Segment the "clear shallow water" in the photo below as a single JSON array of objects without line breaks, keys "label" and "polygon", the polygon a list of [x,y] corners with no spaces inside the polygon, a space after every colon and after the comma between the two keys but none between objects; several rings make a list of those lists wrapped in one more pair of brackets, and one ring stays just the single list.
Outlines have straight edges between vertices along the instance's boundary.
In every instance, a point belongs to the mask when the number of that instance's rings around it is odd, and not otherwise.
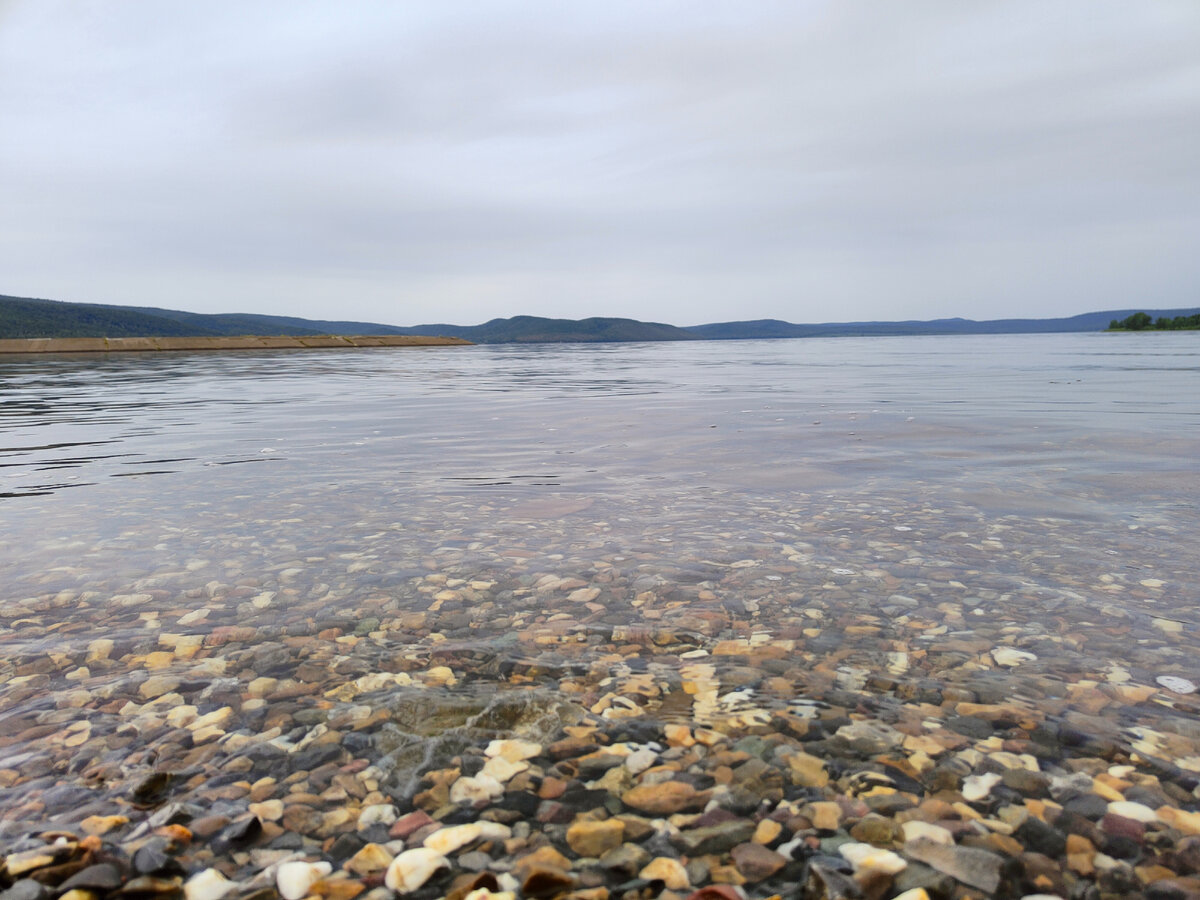
[{"label": "clear shallow water", "polygon": [[[250,680],[256,644],[303,637],[313,642],[292,661],[325,660],[327,688],[367,672],[447,660],[462,684],[546,684],[593,702],[632,670],[617,663],[666,628],[684,653],[732,639],[780,648],[822,679],[861,686],[867,674],[885,675],[871,690],[899,697],[911,685],[965,685],[977,695],[1058,698],[1077,682],[1152,684],[1162,672],[1197,679],[1200,497],[1200,343],[1193,334],[942,337],[204,354],[12,357],[0,359],[0,715],[24,714],[39,703],[74,704],[82,687],[102,698],[134,696],[151,672]],[[1116,728],[1195,714],[1185,699],[1113,712]],[[986,655],[997,645],[1020,647],[1035,658],[1009,670]],[[201,652],[158,658],[180,634],[203,641]],[[97,637],[116,642],[109,658],[90,658]],[[947,639],[976,642],[945,655],[932,652]],[[664,700],[661,715],[702,715]]]}]

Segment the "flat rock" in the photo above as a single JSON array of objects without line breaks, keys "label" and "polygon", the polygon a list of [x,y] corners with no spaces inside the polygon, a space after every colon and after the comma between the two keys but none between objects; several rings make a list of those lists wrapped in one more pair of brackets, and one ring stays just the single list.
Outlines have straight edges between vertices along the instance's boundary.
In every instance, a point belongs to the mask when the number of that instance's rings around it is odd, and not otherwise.
[{"label": "flat rock", "polygon": [[907,842],[903,850],[907,855],[965,884],[987,892],[995,892],[1001,881],[1004,859],[998,855],[985,850],[954,845],[949,846],[924,839]]},{"label": "flat rock", "polygon": [[750,883],[756,883],[772,876],[782,869],[789,862],[784,856],[759,844],[751,842],[737,845],[732,848],[731,854],[739,873]]},{"label": "flat rock", "polygon": [[706,804],[711,794],[706,791],[698,791],[689,783],[678,781],[668,781],[656,784],[641,784],[625,792],[621,797],[622,802],[629,807],[650,815],[663,816],[701,808]]},{"label": "flat rock", "polygon": [[599,857],[609,851],[620,847],[623,841],[625,827],[623,822],[617,819],[596,820],[580,819],[569,826],[566,833],[566,840],[571,849],[581,857]]}]

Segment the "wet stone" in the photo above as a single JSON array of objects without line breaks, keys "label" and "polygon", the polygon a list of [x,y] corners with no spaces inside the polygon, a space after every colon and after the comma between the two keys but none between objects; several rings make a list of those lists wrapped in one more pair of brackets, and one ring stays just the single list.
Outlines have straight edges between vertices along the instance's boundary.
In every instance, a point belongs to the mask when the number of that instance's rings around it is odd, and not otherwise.
[{"label": "wet stone", "polygon": [[1064,478],[1029,466],[1009,467],[989,486],[974,459],[967,478],[924,480],[900,490],[879,473],[846,482],[725,492],[718,476],[679,489],[644,482],[645,497],[580,496],[545,485],[437,492],[437,502],[378,483],[307,484],[303,496],[248,483],[235,517],[202,512],[190,526],[164,501],[137,510],[124,532],[71,527],[67,544],[21,574],[0,604],[0,802],[4,900],[148,898],[205,900],[465,898],[472,890],[585,900],[666,896],[711,900],[780,896],[930,899],[1053,895],[1075,900],[1188,895],[1199,872],[1200,704],[1178,679],[1194,678],[1195,631],[1179,620],[1191,593],[1185,485],[1129,488],[1140,516],[1113,528],[1114,486],[1088,475],[1089,511],[1024,509]]},{"label": "wet stone", "polygon": [[44,885],[34,879],[20,879],[12,884],[0,893],[0,900],[46,900],[51,896],[51,891]]}]

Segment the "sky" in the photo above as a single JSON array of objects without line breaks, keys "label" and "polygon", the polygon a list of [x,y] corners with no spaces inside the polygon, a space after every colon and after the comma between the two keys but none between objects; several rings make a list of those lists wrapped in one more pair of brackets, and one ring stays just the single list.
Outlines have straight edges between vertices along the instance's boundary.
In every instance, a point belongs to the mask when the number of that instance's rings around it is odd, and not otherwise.
[{"label": "sky", "polygon": [[0,294],[210,312],[247,312],[396,324],[474,324],[505,315],[620,316],[685,325],[765,317],[798,322],[1062,316],[1100,309],[1200,307],[1200,3],[1195,0],[830,0],[699,2],[527,0],[309,2],[297,0],[0,0]]}]

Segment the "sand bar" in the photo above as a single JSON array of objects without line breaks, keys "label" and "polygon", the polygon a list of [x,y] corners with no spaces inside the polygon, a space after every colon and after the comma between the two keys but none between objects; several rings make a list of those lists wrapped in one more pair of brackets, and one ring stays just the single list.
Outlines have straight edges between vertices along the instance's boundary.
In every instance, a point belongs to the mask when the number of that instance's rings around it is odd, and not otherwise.
[{"label": "sand bar", "polygon": [[224,336],[89,338],[45,338],[0,340],[0,353],[130,352],[220,350],[307,349],[471,345],[470,341],[460,338],[417,335],[354,335],[286,336]]}]

